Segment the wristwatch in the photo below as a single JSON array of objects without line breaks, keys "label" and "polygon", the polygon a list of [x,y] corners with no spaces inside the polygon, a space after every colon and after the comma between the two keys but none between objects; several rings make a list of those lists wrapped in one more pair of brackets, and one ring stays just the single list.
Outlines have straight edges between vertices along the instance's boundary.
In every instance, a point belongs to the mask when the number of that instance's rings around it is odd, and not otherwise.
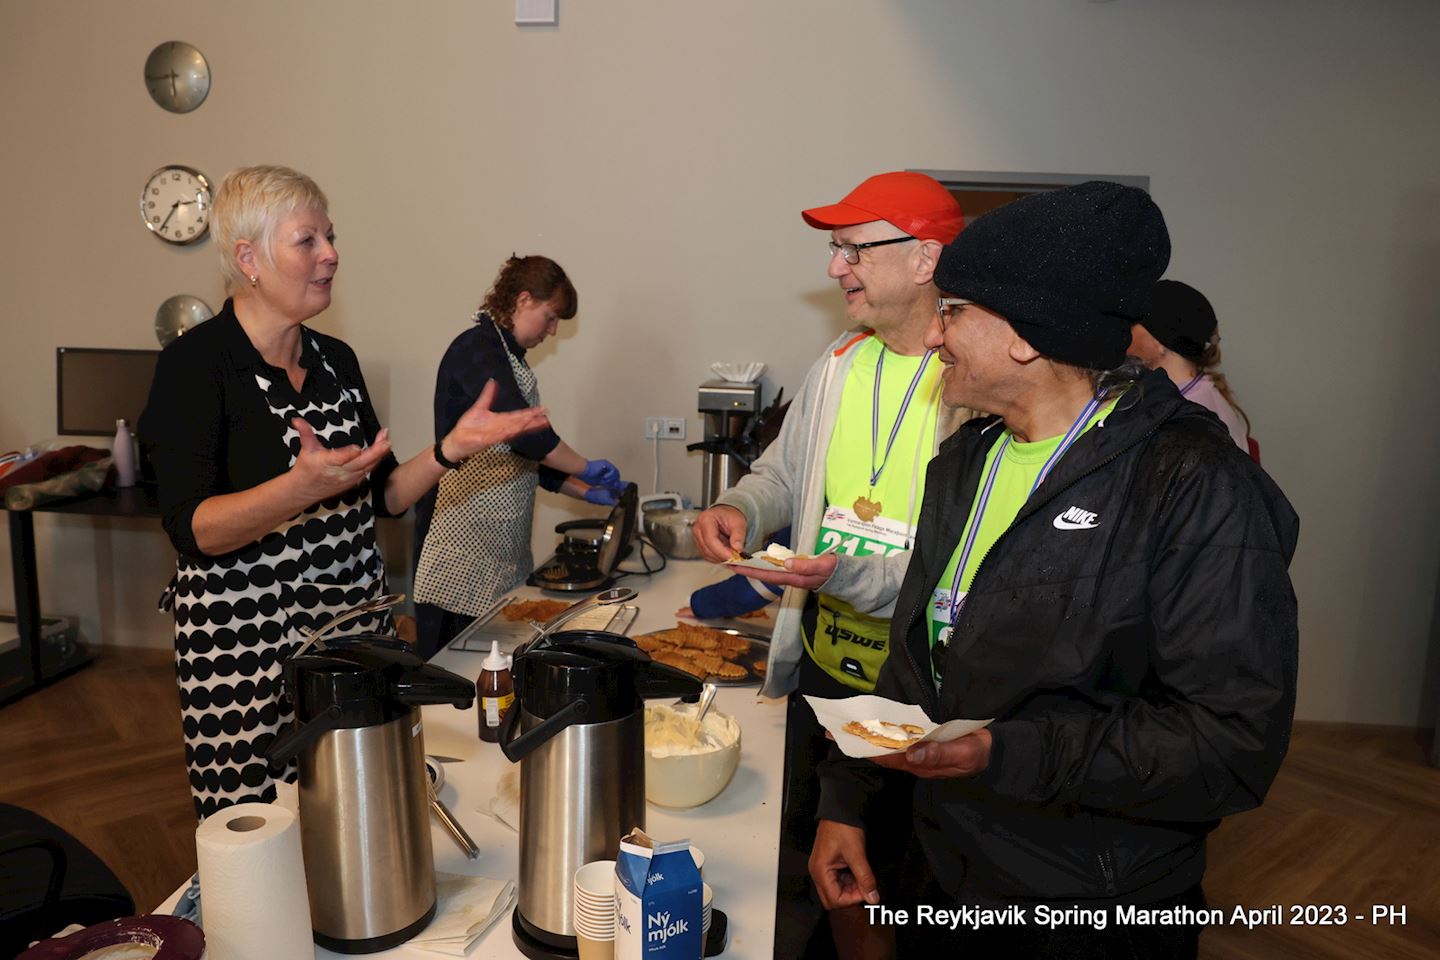
[{"label": "wristwatch", "polygon": [[465,461],[457,462],[451,461],[444,456],[442,449],[443,443],[443,439],[436,441],[432,447],[434,458],[441,466],[449,470],[459,470],[463,465]]}]

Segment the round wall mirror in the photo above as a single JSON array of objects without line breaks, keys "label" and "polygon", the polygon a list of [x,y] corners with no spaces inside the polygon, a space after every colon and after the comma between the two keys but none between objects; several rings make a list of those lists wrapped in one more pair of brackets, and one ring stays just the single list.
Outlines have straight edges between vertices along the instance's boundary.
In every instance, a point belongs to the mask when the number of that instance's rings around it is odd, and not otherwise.
[{"label": "round wall mirror", "polygon": [[213,312],[204,301],[195,296],[182,294],[170,297],[161,304],[155,315],[155,332],[158,340],[162,347],[166,346],[184,333],[213,316]]}]

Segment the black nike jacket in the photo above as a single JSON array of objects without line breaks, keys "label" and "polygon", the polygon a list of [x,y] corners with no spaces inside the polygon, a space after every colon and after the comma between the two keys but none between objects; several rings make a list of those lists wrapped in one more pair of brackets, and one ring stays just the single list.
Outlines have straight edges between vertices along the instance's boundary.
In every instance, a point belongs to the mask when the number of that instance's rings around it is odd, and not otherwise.
[{"label": "black nike jacket", "polygon": [[[989,767],[977,777],[951,780],[914,779],[916,832],[938,881],[959,902],[1144,902],[1164,899],[1195,885],[1203,875],[1205,838],[1222,816],[1259,806],[1287,750],[1295,697],[1298,646],[1296,601],[1287,570],[1296,545],[1299,519],[1275,483],[1237,448],[1212,413],[1182,398],[1164,373],[1148,373],[1108,417],[1076,442],[981,561],[943,662],[943,683],[937,691],[929,665],[927,603],[962,534],[987,453],[1003,432],[996,417],[969,422],[944,444],[929,469],[916,543],[890,626],[892,652],[878,678],[876,694],[923,707],[933,720],[995,717]],[[822,767],[821,818],[863,826],[882,769],[835,753]]]}]

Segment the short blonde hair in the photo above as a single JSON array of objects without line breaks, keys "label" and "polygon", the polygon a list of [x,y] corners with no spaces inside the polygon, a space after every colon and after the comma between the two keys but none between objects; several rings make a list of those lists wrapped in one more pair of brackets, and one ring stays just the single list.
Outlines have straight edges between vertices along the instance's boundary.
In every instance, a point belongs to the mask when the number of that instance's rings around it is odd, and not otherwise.
[{"label": "short blonde hair", "polygon": [[273,234],[279,222],[299,209],[312,207],[328,213],[328,201],[324,193],[311,178],[288,167],[271,165],[238,168],[226,174],[215,197],[211,217],[211,231],[221,262],[221,269],[228,292],[241,287],[249,281],[235,258],[235,244],[242,239],[249,240],[267,261],[271,261]]}]

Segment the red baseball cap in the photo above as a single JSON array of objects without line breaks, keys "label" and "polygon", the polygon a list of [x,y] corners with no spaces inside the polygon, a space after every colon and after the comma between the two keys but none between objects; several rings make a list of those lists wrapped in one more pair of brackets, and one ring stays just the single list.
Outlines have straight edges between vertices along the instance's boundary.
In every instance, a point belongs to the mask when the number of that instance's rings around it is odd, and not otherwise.
[{"label": "red baseball cap", "polygon": [[945,187],[928,175],[916,172],[897,171],[871,176],[836,204],[803,210],[802,217],[812,227],[827,230],[880,220],[887,221],[916,239],[933,239],[949,245],[963,228],[963,213],[958,203]]}]

